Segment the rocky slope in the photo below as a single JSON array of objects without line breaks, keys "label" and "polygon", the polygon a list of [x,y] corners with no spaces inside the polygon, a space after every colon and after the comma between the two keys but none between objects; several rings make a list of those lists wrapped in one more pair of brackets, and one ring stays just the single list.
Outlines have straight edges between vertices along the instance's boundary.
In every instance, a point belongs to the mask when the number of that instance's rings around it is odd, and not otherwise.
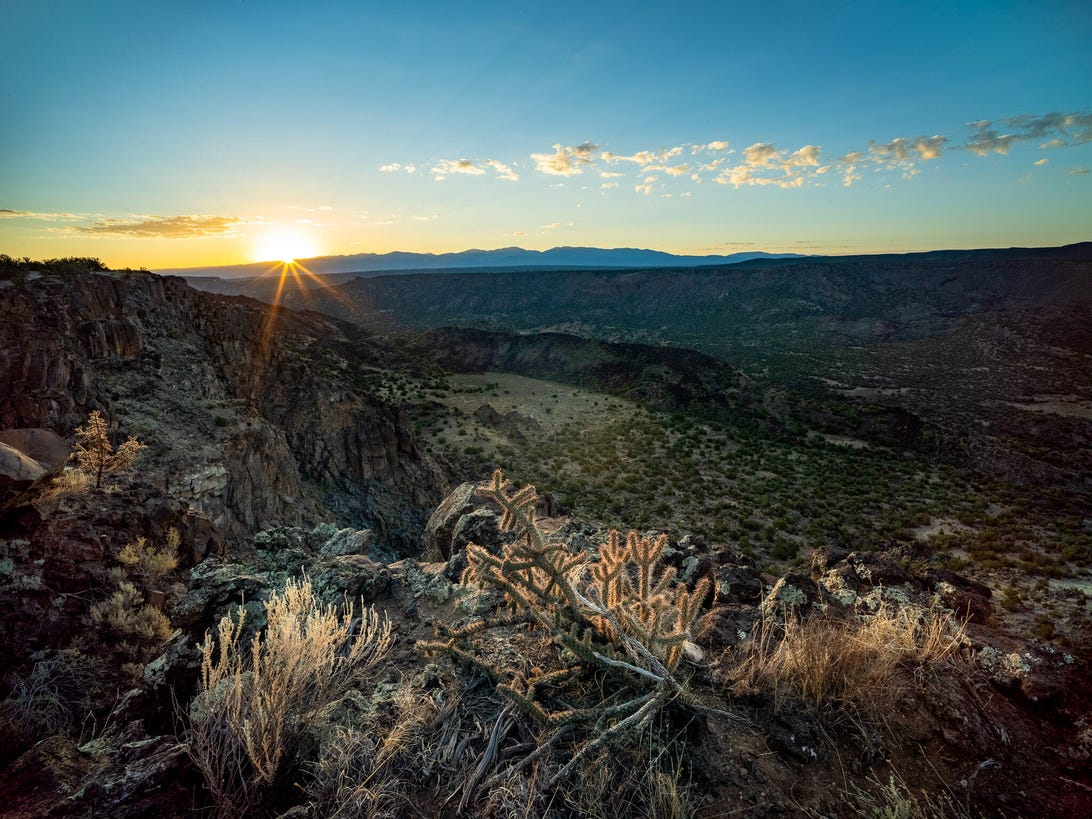
[{"label": "rocky slope", "polygon": [[[730,547],[704,548],[685,536],[669,540],[663,562],[690,584],[708,576],[712,591],[703,606],[711,626],[698,640],[704,656],[679,670],[692,696],[716,709],[695,713],[692,702],[670,707],[645,740],[619,740],[611,752],[618,760],[599,759],[558,793],[543,784],[565,758],[566,749],[519,775],[493,778],[533,750],[541,729],[480,673],[481,669],[413,646],[453,627],[477,622],[497,662],[531,675],[533,663],[554,663],[548,641],[536,640],[533,628],[481,615],[501,614],[498,598],[459,585],[469,539],[495,552],[511,537],[499,527],[498,508],[464,483],[434,511],[422,541],[444,558],[430,564],[411,558],[384,565],[365,555],[372,533],[333,526],[280,527],[257,534],[245,560],[213,554],[183,574],[169,607],[173,635],[143,668],[143,677],[113,704],[89,737],[76,734],[35,737],[9,731],[0,758],[0,784],[8,816],[180,816],[214,807],[187,755],[184,735],[170,702],[188,703],[196,690],[202,636],[242,600],[247,612],[245,641],[265,624],[263,604],[291,578],[310,577],[321,603],[338,605],[349,599],[372,604],[392,619],[398,639],[377,683],[355,691],[304,729],[303,751],[309,760],[265,806],[268,816],[335,815],[321,800],[323,773],[314,760],[349,739],[342,722],[370,732],[367,748],[382,747],[390,763],[366,783],[392,816],[583,816],[592,807],[604,816],[663,815],[786,817],[829,816],[1076,816],[1092,807],[1088,761],[1092,752],[1087,688],[1080,684],[1090,669],[1087,646],[1064,651],[992,627],[992,590],[955,573],[906,567],[905,554],[828,551],[817,554],[811,573],[772,578]],[[916,667],[909,658],[892,681],[898,693],[861,688],[820,707],[790,689],[738,684],[738,670],[764,620],[801,617],[821,623],[864,623],[901,611],[912,621],[930,612],[970,623],[955,635],[957,651],[940,665]],[[116,543],[128,525],[115,514],[144,490],[92,499],[108,508],[91,517],[80,503],[60,511],[46,527],[89,544],[88,535]],[[601,527],[542,508],[542,528],[571,552],[593,551],[606,535]],[[639,790],[667,774],[678,815]],[[521,794],[518,813],[505,800],[515,787]],[[869,709],[871,699],[890,704],[882,714]],[[625,687],[620,679],[605,677],[596,685]],[[639,758],[625,770],[634,741]],[[69,528],[82,515],[86,532]],[[140,508],[154,509],[161,502],[151,497]],[[408,721],[397,734],[394,713]],[[409,697],[418,711],[400,712]]]},{"label": "rocky slope", "polygon": [[[400,408],[376,397],[357,379],[362,370],[382,370],[392,356],[380,354],[371,338],[326,318],[283,311],[246,299],[219,297],[195,291],[180,280],[143,273],[31,277],[24,283],[0,282],[0,428],[47,428],[68,434],[94,408],[102,409],[123,432],[155,443],[141,469],[175,497],[210,516],[229,537],[239,537],[268,525],[332,517],[343,522],[374,527],[383,541],[397,547],[424,526],[423,508],[439,497],[444,479],[419,448]],[[353,360],[354,370],[334,351],[340,344]]]}]

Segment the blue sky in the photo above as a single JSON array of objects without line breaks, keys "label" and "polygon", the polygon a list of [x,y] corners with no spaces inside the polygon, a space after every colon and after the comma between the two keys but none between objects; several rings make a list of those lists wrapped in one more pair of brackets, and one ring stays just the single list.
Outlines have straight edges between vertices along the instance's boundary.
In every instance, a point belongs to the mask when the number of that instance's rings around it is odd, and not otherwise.
[{"label": "blue sky", "polygon": [[1092,238],[1092,11],[1082,2],[900,3],[600,3],[589,5],[490,3],[65,3],[7,0],[0,7],[0,251],[19,256],[95,255],[114,265],[161,267],[242,262],[272,256],[569,245],[638,246],[689,253],[748,249],[859,252],[957,247],[1060,244]]}]

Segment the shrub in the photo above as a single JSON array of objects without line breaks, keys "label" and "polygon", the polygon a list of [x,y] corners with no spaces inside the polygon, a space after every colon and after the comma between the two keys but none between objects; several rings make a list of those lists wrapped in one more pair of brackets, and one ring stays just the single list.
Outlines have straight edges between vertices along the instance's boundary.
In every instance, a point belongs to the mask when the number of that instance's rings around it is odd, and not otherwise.
[{"label": "shrub", "polygon": [[46,657],[36,662],[24,676],[16,677],[10,693],[0,704],[0,724],[7,723],[27,735],[38,739],[52,734],[74,732],[84,718],[93,712],[102,672],[102,662],[75,649],[47,652]]},{"label": "shrub", "polygon": [[156,648],[169,638],[171,631],[169,620],[159,610],[145,603],[144,595],[130,582],[123,580],[109,598],[91,606],[89,613],[92,626],[99,634],[100,640],[115,656],[124,675],[134,679],[140,676],[144,663],[150,660]]},{"label": "shrub", "polygon": [[178,551],[180,544],[180,536],[178,530],[172,527],[167,534],[167,542],[163,548],[150,547],[142,535],[133,542],[125,546],[118,555],[118,559],[132,574],[141,579],[147,591],[160,591],[164,577],[179,565]]},{"label": "shrub", "polygon": [[283,592],[272,596],[265,604],[267,627],[246,645],[241,645],[246,613],[244,607],[221,619],[216,635],[207,634],[201,648],[200,691],[190,705],[187,739],[193,759],[203,775],[220,816],[248,815],[271,799],[286,773],[296,765],[299,742],[307,726],[361,680],[364,674],[382,660],[392,645],[390,621],[369,608],[362,608],[359,626],[354,635],[354,613],[351,604],[340,617],[332,606],[322,606],[315,600],[310,580],[289,580]]}]

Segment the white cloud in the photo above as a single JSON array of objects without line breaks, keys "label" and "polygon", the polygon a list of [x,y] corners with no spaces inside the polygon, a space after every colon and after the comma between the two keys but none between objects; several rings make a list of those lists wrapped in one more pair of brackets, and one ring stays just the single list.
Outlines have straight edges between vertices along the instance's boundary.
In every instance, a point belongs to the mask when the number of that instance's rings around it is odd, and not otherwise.
[{"label": "white cloud", "polygon": [[472,160],[464,159],[457,160],[441,160],[430,169],[437,181],[441,181],[450,175],[457,174],[479,176],[487,173],[484,169],[476,165]]},{"label": "white cloud", "polygon": [[614,189],[619,187],[619,183],[615,182],[607,182],[600,185],[600,190],[605,190]]},{"label": "white cloud", "polygon": [[588,141],[576,146],[564,146],[560,144],[554,144],[554,154],[531,154],[531,158],[535,161],[536,168],[540,173],[563,176],[571,176],[583,173],[584,169],[592,164],[599,146]]},{"label": "white cloud", "polygon": [[606,179],[621,177],[625,175],[623,173],[607,171],[600,171],[599,176]]},{"label": "white cloud", "polygon": [[492,168],[496,173],[498,179],[515,182],[519,180],[519,176],[511,167],[504,163],[494,159],[490,159],[485,162],[487,167]]},{"label": "white cloud", "polygon": [[671,148],[658,150],[642,150],[628,155],[618,154],[608,151],[603,152],[601,156],[603,160],[609,163],[629,162],[640,166],[643,170],[648,171],[654,166],[659,166],[671,159],[681,155],[684,151],[686,146],[676,146]]},{"label": "white cloud", "polygon": [[930,160],[939,158],[942,154],[943,146],[949,141],[947,137],[935,135],[931,137],[920,136],[912,138],[897,138],[888,143],[880,144],[870,140],[869,147],[869,152],[880,161],[903,161],[917,159]]},{"label": "white cloud", "polygon": [[773,145],[766,143],[755,143],[743,150],[746,164],[752,167],[771,167],[781,161],[780,155],[776,150]]},{"label": "white cloud", "polygon": [[818,158],[821,150],[818,146],[812,145],[806,145],[791,154],[785,164],[789,167],[816,167],[820,164]]},{"label": "white cloud", "polygon": [[1042,158],[1032,163],[1037,166],[1041,166],[1045,165],[1049,163],[1049,159],[1045,158]]}]

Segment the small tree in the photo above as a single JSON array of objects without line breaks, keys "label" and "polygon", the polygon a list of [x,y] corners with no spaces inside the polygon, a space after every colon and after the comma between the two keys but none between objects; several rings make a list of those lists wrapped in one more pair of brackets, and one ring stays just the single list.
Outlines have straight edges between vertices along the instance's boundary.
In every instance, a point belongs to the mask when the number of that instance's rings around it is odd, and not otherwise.
[{"label": "small tree", "polygon": [[98,410],[93,410],[89,416],[86,425],[76,429],[77,442],[75,452],[75,458],[80,470],[95,478],[95,488],[100,488],[104,475],[122,472],[131,468],[137,456],[146,446],[131,435],[115,452],[107,434],[107,423]]}]

